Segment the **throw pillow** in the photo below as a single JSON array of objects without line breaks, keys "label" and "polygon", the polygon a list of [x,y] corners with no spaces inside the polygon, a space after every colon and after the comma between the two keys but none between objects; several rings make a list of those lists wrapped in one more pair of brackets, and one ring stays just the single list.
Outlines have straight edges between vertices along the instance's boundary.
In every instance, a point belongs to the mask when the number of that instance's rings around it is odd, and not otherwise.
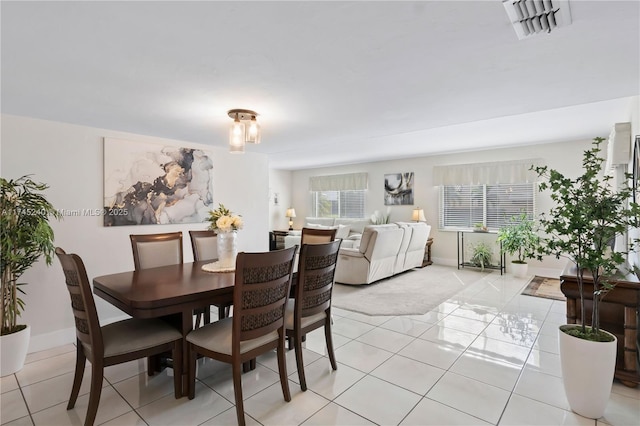
[{"label": "throw pillow", "polygon": [[350,225],[338,225],[338,228],[335,237],[337,239],[344,239],[348,237],[349,235],[350,229]]},{"label": "throw pillow", "polygon": [[301,236],[301,231],[299,230],[293,230],[288,232],[288,235],[293,236]]}]

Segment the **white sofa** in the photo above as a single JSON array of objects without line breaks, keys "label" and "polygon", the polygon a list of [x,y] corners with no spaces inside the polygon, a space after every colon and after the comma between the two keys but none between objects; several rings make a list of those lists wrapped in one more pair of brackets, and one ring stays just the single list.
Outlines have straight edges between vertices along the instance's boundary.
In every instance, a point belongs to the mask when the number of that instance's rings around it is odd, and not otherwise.
[{"label": "white sofa", "polygon": [[416,267],[421,266],[427,241],[431,227],[423,222],[417,223],[400,222],[386,225],[370,225],[365,227],[358,248],[341,247],[336,268],[335,282],[339,283],[356,285],[367,284],[383,279]]},{"label": "white sofa", "polygon": [[[325,229],[332,228],[337,228],[336,239],[343,239],[341,247],[347,247],[351,248],[359,246],[362,233],[365,227],[371,223],[370,219],[360,218],[353,219],[343,218],[330,218],[306,217],[304,227]],[[289,231],[289,235],[284,237],[284,247],[288,248],[301,243],[301,230],[296,231]]]}]

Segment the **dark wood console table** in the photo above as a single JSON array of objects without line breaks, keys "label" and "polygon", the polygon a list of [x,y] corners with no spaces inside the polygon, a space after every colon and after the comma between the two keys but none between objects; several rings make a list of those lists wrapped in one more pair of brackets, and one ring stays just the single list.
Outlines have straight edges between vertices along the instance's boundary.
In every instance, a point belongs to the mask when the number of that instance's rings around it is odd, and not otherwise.
[{"label": "dark wood console table", "polygon": [[[638,344],[639,340],[638,319],[640,304],[640,281],[634,276],[629,276],[615,281],[615,288],[605,295],[600,304],[600,324],[601,328],[614,334],[618,340],[618,346],[615,375],[625,386],[636,387],[640,382],[640,373],[637,369],[638,357]],[[561,283],[561,290],[567,299],[567,323],[572,324],[581,323],[580,303],[575,265],[570,263],[565,269],[560,277]],[[584,291],[586,298],[586,323],[590,325],[592,308],[593,282],[591,275],[584,274]]]},{"label": "dark wood console table", "polygon": [[429,237],[425,246],[425,250],[422,263],[421,266],[423,268],[433,263],[431,259],[431,247],[433,243],[433,238]]}]

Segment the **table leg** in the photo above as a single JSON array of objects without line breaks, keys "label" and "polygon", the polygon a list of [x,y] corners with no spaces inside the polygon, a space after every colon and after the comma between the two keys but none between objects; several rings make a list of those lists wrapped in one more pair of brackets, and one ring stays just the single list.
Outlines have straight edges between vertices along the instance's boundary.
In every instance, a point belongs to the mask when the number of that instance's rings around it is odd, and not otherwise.
[{"label": "table leg", "polygon": [[188,368],[193,367],[190,364],[190,358],[187,354],[188,346],[186,339],[187,334],[192,330],[193,326],[192,321],[192,310],[182,312],[180,323],[180,327],[183,337],[183,358],[182,379],[182,396],[188,396],[189,382],[188,384],[189,377],[188,372]]}]

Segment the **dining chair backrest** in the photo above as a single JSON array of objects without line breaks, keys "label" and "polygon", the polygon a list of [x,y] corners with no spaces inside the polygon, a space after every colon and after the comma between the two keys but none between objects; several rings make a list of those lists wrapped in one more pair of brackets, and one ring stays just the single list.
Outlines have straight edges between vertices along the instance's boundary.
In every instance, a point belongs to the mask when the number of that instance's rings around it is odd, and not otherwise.
[{"label": "dining chair backrest", "polygon": [[183,255],[182,232],[175,232],[171,233],[131,235],[130,236],[133,252],[135,270],[145,269],[183,263]]},{"label": "dining chair backrest", "polygon": [[81,258],[74,254],[68,254],[58,246],[54,252],[59,259],[65,276],[65,281],[71,300],[71,305],[76,325],[76,358],[74,378],[67,408],[68,411],[74,408],[82,386],[86,362],[89,359],[91,366],[91,375],[88,402],[86,406],[84,426],[93,426],[99,406],[105,367],[169,352],[173,358],[174,382],[174,396],[179,399],[182,395],[182,365],[183,337],[181,332],[172,325],[158,318],[131,318],[109,323],[101,328],[94,300],[84,264]]},{"label": "dining chair backrest", "polygon": [[216,259],[218,258],[217,249],[217,234],[213,231],[208,230],[198,231],[189,230],[192,247],[194,261],[199,261]]},{"label": "dining chair backrest", "polygon": [[104,345],[96,308],[86,270],[83,262],[81,258],[75,254],[68,254],[62,249],[58,247],[55,252],[61,263],[63,271],[65,276],[66,286],[70,296],[72,309],[75,320],[76,332],[77,339],[86,347],[93,358],[98,359],[102,357],[104,352]]},{"label": "dining chair backrest", "polygon": [[320,244],[330,242],[335,240],[337,229],[325,229],[307,228],[303,228],[301,235],[301,245],[306,244]]},{"label": "dining chair backrest", "polygon": [[330,307],[336,267],[341,240],[337,240],[328,243],[320,244],[305,244],[301,245],[297,275],[297,284],[295,288],[295,305],[294,322],[297,315],[302,318],[311,316],[326,310]]},{"label": "dining chair backrest", "polygon": [[293,269],[293,262],[296,246],[288,249],[258,253],[250,253],[242,252],[238,254],[236,261],[234,292],[234,303],[232,341],[232,348],[234,353],[240,353],[240,342],[264,336],[284,326],[284,312],[290,289]]}]

